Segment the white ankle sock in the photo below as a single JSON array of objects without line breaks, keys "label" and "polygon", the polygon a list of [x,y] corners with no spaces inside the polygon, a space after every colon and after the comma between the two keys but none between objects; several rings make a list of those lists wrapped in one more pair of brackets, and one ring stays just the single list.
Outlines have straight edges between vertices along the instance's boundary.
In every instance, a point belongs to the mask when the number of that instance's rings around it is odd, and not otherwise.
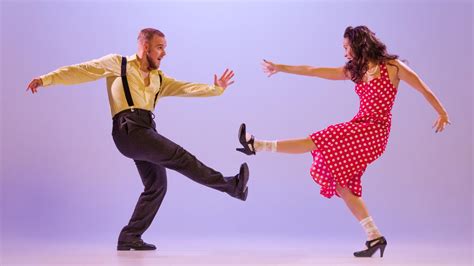
[{"label": "white ankle sock", "polygon": [[382,236],[380,232],[376,226],[371,216],[370,216],[361,220],[360,223],[367,235],[367,237],[369,241]]},{"label": "white ankle sock", "polygon": [[[255,139],[254,144],[255,150],[256,152],[265,151],[276,152],[277,150],[277,141],[275,141],[259,140]],[[246,139],[248,142],[251,138],[251,135],[247,133],[246,135]],[[251,149],[252,149],[252,147],[248,147]]]},{"label": "white ankle sock", "polygon": [[276,152],[277,148],[277,141],[258,140],[257,141],[256,139],[255,144],[256,151],[263,151]]}]

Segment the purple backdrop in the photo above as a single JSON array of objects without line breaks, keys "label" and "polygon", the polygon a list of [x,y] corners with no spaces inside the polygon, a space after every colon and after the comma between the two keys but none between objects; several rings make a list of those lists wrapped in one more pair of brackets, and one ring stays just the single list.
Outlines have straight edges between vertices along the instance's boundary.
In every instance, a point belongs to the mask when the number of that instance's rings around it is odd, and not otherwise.
[{"label": "purple backdrop", "polygon": [[299,155],[263,154],[250,158],[235,152],[237,130],[240,122],[246,122],[251,132],[262,139],[276,139],[304,137],[331,124],[349,120],[358,111],[358,98],[350,81],[332,81],[282,74],[267,78],[259,67],[262,58],[280,63],[337,66],[344,64],[342,37],[345,26],[366,24],[387,44],[389,51],[400,55],[426,81],[448,110],[453,124],[443,133],[435,134],[431,128],[437,114],[420,94],[402,82],[393,112],[392,131],[386,153],[368,169],[363,178],[363,194],[371,213],[381,230],[392,239],[411,238],[439,241],[449,239],[472,242],[473,201],[472,194],[472,168],[473,10],[470,2],[452,2],[418,3],[386,1],[347,2],[234,2],[230,3],[202,2],[127,3],[123,2],[7,2],[1,2],[1,203],[2,241],[17,239],[33,239],[79,241],[115,241],[118,231],[128,220],[142,187],[133,162],[118,153],[111,138],[111,120],[104,80],[80,85],[48,87],[35,96],[24,91],[30,79],[60,67],[100,57],[108,53],[133,54],[136,50],[136,35],[142,27],[156,27],[166,34],[168,43],[167,56],[161,66],[166,74],[182,80],[211,83],[213,73],[219,74],[227,67],[234,69],[236,82],[219,98],[164,98],[156,109],[158,131],[196,154],[203,162],[228,175],[237,173],[240,163],[247,160],[251,169],[250,194],[247,202],[241,202],[197,184],[174,172],[169,171],[169,190],[162,207],[145,237],[153,242],[163,236],[179,237],[209,235],[240,236],[244,234],[320,238],[364,238],[362,230],[340,199],[327,200],[319,195],[319,188],[309,176],[311,154]]}]

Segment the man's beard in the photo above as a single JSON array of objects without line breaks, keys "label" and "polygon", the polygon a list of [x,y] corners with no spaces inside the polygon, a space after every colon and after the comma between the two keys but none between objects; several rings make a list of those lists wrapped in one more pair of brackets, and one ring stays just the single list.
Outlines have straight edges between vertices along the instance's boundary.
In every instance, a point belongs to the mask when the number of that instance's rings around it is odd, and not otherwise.
[{"label": "man's beard", "polygon": [[148,64],[148,70],[154,70],[158,69],[158,65],[157,65],[149,54],[148,51],[146,55],[146,56]]}]

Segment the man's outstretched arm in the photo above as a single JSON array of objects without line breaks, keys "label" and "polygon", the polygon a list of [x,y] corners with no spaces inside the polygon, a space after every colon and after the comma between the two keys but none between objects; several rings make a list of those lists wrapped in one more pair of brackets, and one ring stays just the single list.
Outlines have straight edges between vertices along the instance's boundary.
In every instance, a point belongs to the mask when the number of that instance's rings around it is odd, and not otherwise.
[{"label": "man's outstretched arm", "polygon": [[101,58],[78,64],[75,65],[62,67],[45,75],[33,79],[28,85],[27,90],[31,90],[32,93],[36,93],[41,86],[58,85],[70,85],[88,82],[97,80],[101,78],[116,75],[120,75],[120,64],[121,56],[113,54],[112,55],[108,55]]},{"label": "man's outstretched arm", "polygon": [[231,79],[234,77],[234,73],[232,70],[226,69],[224,73],[218,78],[217,75],[214,75],[214,85],[202,84],[187,82],[178,81],[168,77],[164,77],[163,82],[162,90],[160,93],[160,97],[173,96],[196,97],[218,96],[222,94],[228,86],[232,85],[235,82]]}]

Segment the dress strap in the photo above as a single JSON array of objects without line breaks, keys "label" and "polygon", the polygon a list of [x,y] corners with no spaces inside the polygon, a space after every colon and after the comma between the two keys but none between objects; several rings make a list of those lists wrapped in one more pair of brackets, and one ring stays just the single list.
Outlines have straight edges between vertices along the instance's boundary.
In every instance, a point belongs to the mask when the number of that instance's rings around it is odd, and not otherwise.
[{"label": "dress strap", "polygon": [[380,65],[380,75],[382,79],[384,78],[389,80],[388,70],[386,64],[387,63],[381,62]]}]

